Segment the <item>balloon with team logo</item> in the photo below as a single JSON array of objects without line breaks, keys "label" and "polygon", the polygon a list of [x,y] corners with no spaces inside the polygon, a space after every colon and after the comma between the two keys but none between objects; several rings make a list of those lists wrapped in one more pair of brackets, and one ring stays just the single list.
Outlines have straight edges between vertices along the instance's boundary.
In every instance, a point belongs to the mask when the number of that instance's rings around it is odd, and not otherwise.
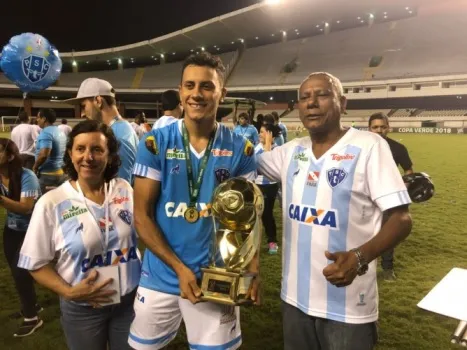
[{"label": "balloon with team logo", "polygon": [[12,37],[7,45],[3,48],[0,60],[0,67],[7,78],[19,87],[22,92],[26,93],[44,90],[56,82],[60,75],[62,67],[62,61],[56,48],[50,44],[48,40],[39,34],[29,33],[25,33]]}]

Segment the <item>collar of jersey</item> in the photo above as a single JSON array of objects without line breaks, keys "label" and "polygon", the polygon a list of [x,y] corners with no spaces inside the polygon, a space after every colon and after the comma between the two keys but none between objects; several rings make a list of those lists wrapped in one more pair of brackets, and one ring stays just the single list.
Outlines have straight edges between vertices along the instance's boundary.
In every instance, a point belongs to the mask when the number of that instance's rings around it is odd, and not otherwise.
[{"label": "collar of jersey", "polygon": [[[190,143],[190,149],[192,153],[196,156],[196,158],[200,159],[204,156],[205,150],[204,150],[199,153],[196,151]],[[216,131],[213,142],[213,147],[219,134],[221,125],[216,120]],[[183,119],[181,119],[177,121],[178,131],[179,129],[180,134],[183,138],[182,131],[182,125]]]}]

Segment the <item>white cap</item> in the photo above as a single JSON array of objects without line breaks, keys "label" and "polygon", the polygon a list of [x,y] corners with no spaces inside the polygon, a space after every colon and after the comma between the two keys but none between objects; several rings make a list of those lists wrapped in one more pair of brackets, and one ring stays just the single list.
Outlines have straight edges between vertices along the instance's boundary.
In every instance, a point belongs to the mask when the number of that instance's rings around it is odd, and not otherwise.
[{"label": "white cap", "polygon": [[76,98],[73,98],[65,100],[53,100],[51,101],[70,103],[79,103],[82,99],[89,98],[93,98],[99,96],[108,96],[115,97],[115,91],[109,82],[101,79],[95,78],[88,78],[82,82],[78,91]]}]

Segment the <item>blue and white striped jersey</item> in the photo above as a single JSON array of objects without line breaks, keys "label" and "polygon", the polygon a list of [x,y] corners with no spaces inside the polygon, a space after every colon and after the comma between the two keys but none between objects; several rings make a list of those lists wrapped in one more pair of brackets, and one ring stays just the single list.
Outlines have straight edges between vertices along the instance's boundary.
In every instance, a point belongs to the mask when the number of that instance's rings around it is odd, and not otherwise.
[{"label": "blue and white striped jersey", "polygon": [[[222,124],[218,125],[210,156],[205,170],[199,197],[196,206],[200,214],[200,219],[195,223],[188,223],[184,218],[184,213],[188,206],[190,201],[186,164],[186,157],[184,149],[181,128],[183,120],[180,120],[162,128],[153,130],[140,141],[135,168],[135,175],[155,180],[161,183],[160,196],[154,210],[154,217],[171,248],[184,264],[188,267],[199,277],[201,272],[200,268],[209,265],[209,254],[212,241],[213,222],[210,216],[210,202],[214,189],[222,182],[231,177],[243,176],[253,181],[256,174],[256,164],[253,145],[246,139],[233,133]],[[166,293],[180,295],[178,279],[174,271],[155,255],[147,249],[144,255],[140,286]],[[193,177],[197,178],[200,164],[204,151],[200,153],[190,146],[193,166]]]},{"label": "blue and white striped jersey", "polygon": [[28,270],[36,270],[51,262],[57,256],[58,261],[55,267],[58,274],[69,284],[74,285],[84,279],[92,268],[118,264],[120,272],[120,292],[122,296],[127,294],[135,289],[139,282],[141,267],[141,263],[137,246],[137,236],[133,224],[133,191],[131,187],[125,180],[117,178],[110,181],[107,198],[109,205],[109,236],[107,249],[103,250],[101,238],[105,235],[106,217],[104,213],[104,207],[83,198],[68,181],[41,197],[37,203],[21,250],[18,266]]},{"label": "blue and white striped jersey", "polygon": [[[258,175],[255,180],[255,183],[259,185],[263,185],[274,184],[276,183],[276,181],[272,181],[263,175],[259,174]],[[265,152],[264,149],[263,145],[262,143],[258,143],[255,147],[255,152],[256,156],[258,156],[263,153]],[[272,149],[276,148],[275,147],[275,145],[273,143]]]},{"label": "blue and white striped jersey", "polygon": [[377,260],[370,263],[368,272],[362,276],[358,276],[348,287],[338,288],[327,282],[322,272],[324,268],[330,263],[325,256],[326,249],[331,252],[346,251],[364,244],[377,234],[381,228],[383,210],[411,203],[408,193],[385,140],[377,135],[351,128],[334,146],[318,159],[313,155],[311,137],[300,138],[258,156],[258,171],[272,179],[282,182],[283,204],[283,264],[281,298],[286,302],[313,316],[349,323],[368,323],[378,319],[378,299],[376,275]]}]

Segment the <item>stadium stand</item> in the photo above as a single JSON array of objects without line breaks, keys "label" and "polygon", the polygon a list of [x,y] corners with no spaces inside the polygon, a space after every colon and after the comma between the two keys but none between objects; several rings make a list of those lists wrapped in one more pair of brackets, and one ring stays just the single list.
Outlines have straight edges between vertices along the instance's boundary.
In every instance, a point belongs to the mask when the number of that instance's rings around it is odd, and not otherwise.
[{"label": "stadium stand", "polygon": [[[174,88],[178,85],[183,62],[176,62],[143,68],[93,72],[79,73],[62,73],[58,85],[66,87],[72,87],[79,86],[84,79],[91,77],[97,77],[109,81],[116,89],[121,88],[159,88],[163,89],[168,88]],[[219,55],[226,66],[230,64],[231,61],[236,55],[235,51]],[[143,75],[140,78],[139,74]]]}]

